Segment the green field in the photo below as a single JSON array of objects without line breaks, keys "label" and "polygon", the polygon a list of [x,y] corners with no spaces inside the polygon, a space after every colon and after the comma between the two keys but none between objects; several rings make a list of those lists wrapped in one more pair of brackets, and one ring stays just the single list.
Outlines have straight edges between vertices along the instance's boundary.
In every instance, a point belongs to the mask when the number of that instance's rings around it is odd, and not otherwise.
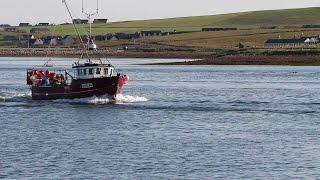
[{"label": "green field", "polygon": [[[117,22],[106,24],[93,24],[93,34],[98,35],[119,32],[135,32],[143,30],[154,30],[171,31],[175,30],[180,31],[198,31],[205,27],[235,27],[244,29],[247,28],[257,28],[263,26],[278,26],[282,27],[289,26],[300,26],[306,24],[320,24],[320,8],[304,8],[300,9],[273,10],[263,11],[247,12],[228,14],[204,16],[188,17],[164,19],[143,20],[135,21]],[[72,25],[58,25],[50,27],[52,32],[57,35],[75,35]],[[81,34],[85,34],[88,29],[88,25],[79,25],[79,30]],[[28,31],[30,27],[24,29]]]},{"label": "green field", "polygon": [[250,48],[263,48],[265,43],[268,39],[287,38],[296,38],[308,36],[316,36],[320,35],[320,29],[302,29],[296,28],[298,29],[254,29],[246,30],[228,31],[206,32],[198,32],[182,34],[171,36],[154,37],[140,40],[151,44],[155,43],[157,44],[174,46],[179,47],[184,47],[206,49],[229,48],[234,48],[239,42]]}]

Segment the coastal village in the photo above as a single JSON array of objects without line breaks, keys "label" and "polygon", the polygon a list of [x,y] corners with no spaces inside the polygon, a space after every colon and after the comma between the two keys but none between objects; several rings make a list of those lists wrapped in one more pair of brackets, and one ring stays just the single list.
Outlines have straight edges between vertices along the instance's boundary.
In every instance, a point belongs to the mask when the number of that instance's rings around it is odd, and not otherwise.
[{"label": "coastal village", "polygon": [[[2,39],[0,39],[0,46],[5,47],[32,48],[57,47],[76,47],[79,43],[79,39],[75,36],[70,35],[56,36],[51,30],[54,25],[49,23],[39,23],[35,25],[31,25],[30,23],[20,23],[19,26],[12,26],[8,24],[0,24],[0,34],[2,34]],[[234,27],[204,27],[197,31],[178,31],[174,29],[171,31],[164,31],[153,29],[142,30],[137,32],[129,33],[120,32],[95,35],[93,37],[95,41],[102,45],[102,49],[105,42],[112,42],[124,40],[128,42],[134,42],[137,40],[152,37],[158,37],[191,33],[200,32],[206,32],[237,31],[242,30]],[[262,47],[271,48],[305,47],[317,47],[320,43],[320,35],[306,36],[303,34],[295,35],[290,38],[283,38],[280,36],[268,39],[264,43]],[[87,19],[74,19],[72,23],[85,25],[89,23]],[[108,24],[108,19],[94,19],[93,24]],[[311,29],[320,28],[320,25],[304,25],[299,28],[306,29]],[[240,48],[251,47],[241,41],[233,46],[236,48]],[[261,27],[258,29],[276,29],[279,27],[273,26],[269,27]],[[81,40],[87,41],[88,37],[87,35],[83,35]],[[61,26],[71,24],[69,23],[61,24]],[[127,47],[125,43],[120,46]]]}]

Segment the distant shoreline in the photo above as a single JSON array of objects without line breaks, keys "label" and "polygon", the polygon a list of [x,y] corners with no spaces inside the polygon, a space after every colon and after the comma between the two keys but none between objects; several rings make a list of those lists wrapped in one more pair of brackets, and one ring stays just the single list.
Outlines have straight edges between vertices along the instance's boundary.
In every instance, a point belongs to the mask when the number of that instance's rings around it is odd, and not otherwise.
[{"label": "distant shoreline", "polygon": [[273,56],[267,55],[249,56],[237,55],[233,55],[231,56],[217,57],[207,58],[199,60],[180,62],[163,63],[149,64],[147,65],[263,65],[284,66],[320,66],[320,56],[297,55],[283,56]]},{"label": "distant shoreline", "polygon": [[[191,52],[183,51],[169,51],[153,52],[131,51],[116,51],[100,50],[96,52],[88,51],[89,56],[93,58],[101,58],[105,57],[116,58],[148,58],[152,59],[159,58],[176,59],[174,58],[181,59],[202,59],[209,56],[214,53]],[[73,58],[77,58],[81,56],[86,54],[84,50],[72,49],[62,49],[64,48],[56,49],[35,49],[13,48],[4,48],[0,50],[0,57],[56,57]]]},{"label": "distant shoreline", "polygon": [[[144,58],[157,59],[161,58],[172,59],[187,59],[183,62],[157,63],[152,63],[152,59],[147,65],[273,65],[300,66],[320,66],[320,55],[261,55],[233,54],[223,55],[212,52],[200,52],[178,51],[151,52],[129,51],[115,51],[111,52],[106,50],[101,50],[97,52],[89,52],[89,56],[93,58],[103,57],[116,58]],[[53,49],[49,50],[43,49],[27,49],[9,48],[7,49],[0,49],[0,57],[53,57],[76,58],[80,57],[85,51],[73,49]]]}]

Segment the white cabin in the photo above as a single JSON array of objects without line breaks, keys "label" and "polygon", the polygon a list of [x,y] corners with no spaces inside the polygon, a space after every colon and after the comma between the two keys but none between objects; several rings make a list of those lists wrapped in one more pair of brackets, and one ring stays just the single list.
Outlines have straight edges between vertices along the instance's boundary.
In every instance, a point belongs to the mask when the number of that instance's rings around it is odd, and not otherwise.
[{"label": "white cabin", "polygon": [[74,79],[88,79],[99,78],[112,77],[114,73],[114,68],[109,64],[94,64],[86,63],[86,64],[74,66],[73,68],[74,72]]}]

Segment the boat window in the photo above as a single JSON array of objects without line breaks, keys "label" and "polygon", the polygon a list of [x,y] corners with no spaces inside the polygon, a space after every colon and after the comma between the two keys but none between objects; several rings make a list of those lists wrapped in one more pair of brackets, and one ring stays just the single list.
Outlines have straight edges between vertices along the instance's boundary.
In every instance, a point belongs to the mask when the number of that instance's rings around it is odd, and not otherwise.
[{"label": "boat window", "polygon": [[78,76],[81,76],[82,73],[80,68],[79,70],[78,68],[77,72]]},{"label": "boat window", "polygon": [[111,69],[110,76],[114,75],[113,74],[113,69]]},{"label": "boat window", "polygon": [[87,69],[83,69],[83,75],[87,75]]},{"label": "boat window", "polygon": [[104,68],[104,75],[107,75],[108,73],[108,68]]},{"label": "boat window", "polygon": [[93,69],[91,67],[89,70],[89,75],[92,75],[93,73]]},{"label": "boat window", "polygon": [[97,68],[96,70],[96,74],[101,74],[101,68]]}]

